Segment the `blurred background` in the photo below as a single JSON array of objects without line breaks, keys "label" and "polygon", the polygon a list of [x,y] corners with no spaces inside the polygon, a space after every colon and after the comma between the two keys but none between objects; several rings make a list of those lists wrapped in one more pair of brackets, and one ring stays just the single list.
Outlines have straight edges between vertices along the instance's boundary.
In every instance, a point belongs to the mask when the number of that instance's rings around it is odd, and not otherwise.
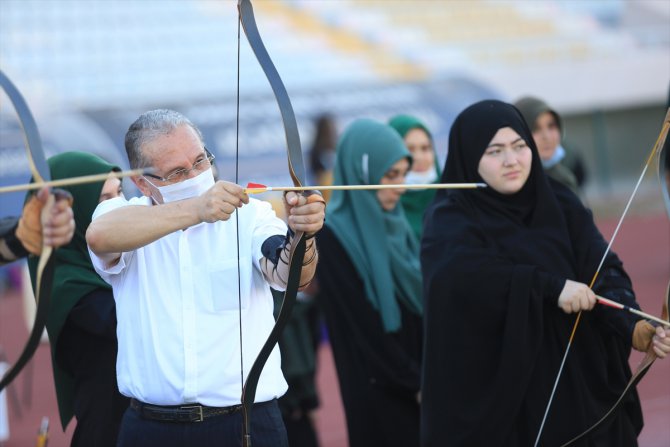
[{"label": "blurred background", "polygon": [[[445,161],[449,128],[456,115],[469,104],[485,98],[497,98],[512,102],[529,94],[543,99],[563,117],[564,141],[583,160],[583,195],[605,227],[619,214],[657,136],[668,105],[670,85],[670,0],[257,0],[253,2],[260,34],[287,88],[296,113],[305,155],[313,144],[318,116],[329,114],[340,131],[354,118],[370,117],[385,121],[400,112],[419,116],[433,132],[441,164]],[[47,156],[72,149],[93,152],[114,163],[128,167],[122,140],[130,123],[145,110],[167,107],[182,112],[202,129],[208,147],[215,155],[220,178],[235,181],[236,148],[239,144],[239,183],[254,181],[272,185],[289,184],[282,123],[272,92],[243,35],[240,42],[239,74],[236,0],[89,0],[0,0],[0,67],[20,89],[35,115]],[[6,96],[0,92],[0,186],[27,182],[30,176],[20,128]],[[663,214],[657,179],[651,175],[643,183],[640,198],[634,204],[638,214],[654,223],[646,232],[656,232],[657,265],[667,282],[670,261],[668,237],[667,221],[657,217]],[[2,216],[19,213],[24,194],[0,194]],[[670,386],[666,383],[660,393],[666,421],[670,413]],[[16,285],[7,269],[0,270],[0,281],[9,288]],[[670,445],[670,432],[661,431],[659,444],[645,445]],[[327,384],[336,379],[332,371],[319,379]],[[345,435],[323,445],[344,445]],[[0,345],[13,336],[0,330]],[[325,417],[341,432],[337,417]],[[132,184],[125,180],[126,194],[133,194]],[[40,423],[31,421],[30,437]],[[29,445],[10,440],[6,446]],[[238,73],[240,106],[237,113]]]},{"label": "blurred background", "polygon": [[[525,94],[542,98],[565,118],[565,140],[582,155],[589,175],[587,186],[594,193],[613,190],[638,175],[643,158],[659,132],[670,89],[670,2],[666,0],[443,0],[262,0],[254,2],[259,29],[269,52],[289,92],[297,116],[305,152],[315,132],[314,119],[323,112],[333,115],[340,130],[353,118],[367,116],[384,120],[397,113],[417,114],[434,133],[440,159],[446,159],[448,131],[455,114],[474,101],[493,97],[514,101]],[[152,1],[0,0],[0,63],[3,71],[17,84],[34,112],[48,155],[67,150],[89,150],[126,167],[123,137],[128,126],[143,110],[167,106],[181,111],[203,129],[209,148],[216,154],[222,178],[234,178],[237,71],[237,12],[235,0]],[[289,179],[278,163],[284,163],[284,135],[277,107],[266,79],[242,35],[240,65],[240,128],[239,137],[241,181],[285,182]],[[28,177],[21,139],[9,107],[2,107],[0,134],[0,184],[19,183]],[[17,200],[5,194],[0,199],[2,210],[15,211]]]}]

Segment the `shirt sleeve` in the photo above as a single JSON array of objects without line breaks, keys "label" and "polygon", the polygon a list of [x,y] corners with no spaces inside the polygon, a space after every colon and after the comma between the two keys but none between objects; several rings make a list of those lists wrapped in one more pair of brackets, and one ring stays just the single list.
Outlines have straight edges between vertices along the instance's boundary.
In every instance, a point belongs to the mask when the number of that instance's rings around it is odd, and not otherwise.
[{"label": "shirt sleeve", "polygon": [[277,235],[284,237],[287,232],[287,225],[277,216],[269,203],[255,199],[250,199],[250,204],[253,204],[255,211],[255,215],[252,239],[252,252],[254,264],[260,267],[260,259],[264,257],[262,249],[263,245],[268,238]]},{"label": "shirt sleeve", "polygon": [[[96,271],[106,282],[111,283],[111,277],[120,273],[123,271],[132,258],[134,251],[121,253],[121,257],[117,263],[111,266],[106,265],[104,261],[95,254],[89,247],[89,252],[92,263]],[[135,205],[147,205],[147,201],[143,197],[127,200],[123,197],[119,197],[107,200],[100,203],[95,210],[92,217],[92,221],[109,212],[126,206]]]}]

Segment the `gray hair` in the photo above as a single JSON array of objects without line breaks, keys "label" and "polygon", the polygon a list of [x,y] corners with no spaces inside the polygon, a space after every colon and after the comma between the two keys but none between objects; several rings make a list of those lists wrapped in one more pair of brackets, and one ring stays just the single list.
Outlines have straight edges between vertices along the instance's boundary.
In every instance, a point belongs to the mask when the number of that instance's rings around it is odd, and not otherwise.
[{"label": "gray hair", "polygon": [[165,135],[184,125],[190,126],[197,134],[201,142],[203,142],[203,137],[201,132],[190,120],[180,113],[173,110],[165,109],[158,109],[145,112],[138,117],[136,121],[131,124],[125,136],[125,146],[129,162],[131,168],[135,169],[149,166],[151,163],[144,158],[142,151],[142,146],[148,142],[160,136]]}]

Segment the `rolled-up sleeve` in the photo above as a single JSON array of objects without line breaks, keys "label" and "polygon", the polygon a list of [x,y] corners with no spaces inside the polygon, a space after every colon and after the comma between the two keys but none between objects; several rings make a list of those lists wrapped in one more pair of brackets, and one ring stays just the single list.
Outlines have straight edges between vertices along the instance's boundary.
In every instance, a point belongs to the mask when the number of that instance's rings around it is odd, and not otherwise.
[{"label": "rolled-up sleeve", "polygon": [[[88,248],[92,263],[97,273],[107,282],[111,284],[111,277],[122,272],[133,257],[135,251],[126,252],[122,253],[118,262],[113,265],[108,265],[89,248]],[[119,197],[107,200],[100,203],[95,210],[92,217],[92,221],[109,212],[126,206],[135,205],[146,205],[147,203],[141,198],[134,198],[129,201],[122,197]]]},{"label": "rolled-up sleeve", "polygon": [[269,203],[252,199],[255,203],[255,213],[254,226],[252,240],[252,252],[254,264],[260,268],[260,259],[264,257],[262,248],[264,243],[271,237],[276,235],[285,236],[287,231],[287,226],[276,214]]}]

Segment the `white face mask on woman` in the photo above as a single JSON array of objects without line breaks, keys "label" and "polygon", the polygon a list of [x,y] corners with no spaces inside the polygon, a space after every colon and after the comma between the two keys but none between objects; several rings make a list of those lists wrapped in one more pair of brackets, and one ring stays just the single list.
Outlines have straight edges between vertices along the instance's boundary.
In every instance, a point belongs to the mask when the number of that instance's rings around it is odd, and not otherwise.
[{"label": "white face mask on woman", "polygon": [[[215,183],[211,166],[210,168],[194,177],[177,183],[164,186],[157,186],[144,177],[147,181],[159,191],[163,199],[162,203],[168,203],[186,199],[200,196],[211,188]],[[158,203],[156,198],[151,197]]]},{"label": "white face mask on woman", "polygon": [[410,171],[407,175],[405,179],[405,184],[429,184],[437,180],[437,173],[433,166],[431,168],[423,172]]}]

